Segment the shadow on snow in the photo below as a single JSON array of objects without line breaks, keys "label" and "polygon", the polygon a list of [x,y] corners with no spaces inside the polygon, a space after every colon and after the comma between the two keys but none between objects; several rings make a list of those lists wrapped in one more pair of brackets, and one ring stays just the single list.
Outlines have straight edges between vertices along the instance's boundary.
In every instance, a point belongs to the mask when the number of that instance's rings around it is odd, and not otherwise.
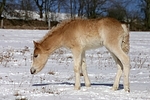
[{"label": "shadow on snow", "polygon": [[[64,82],[60,83],[46,83],[36,84],[31,85],[33,86],[40,86],[53,85],[74,85],[74,83],[67,82]],[[112,87],[113,85],[114,84],[102,83],[103,84],[99,83],[91,83],[91,86],[105,86]],[[119,84],[119,89],[123,89],[123,84]],[[83,83],[81,83],[81,86],[85,86],[85,84]]]}]

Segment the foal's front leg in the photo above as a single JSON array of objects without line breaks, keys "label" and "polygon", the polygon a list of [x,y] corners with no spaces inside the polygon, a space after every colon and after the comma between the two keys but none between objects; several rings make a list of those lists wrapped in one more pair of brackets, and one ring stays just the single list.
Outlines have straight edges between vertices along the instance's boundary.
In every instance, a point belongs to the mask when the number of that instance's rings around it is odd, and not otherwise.
[{"label": "foal's front leg", "polygon": [[88,75],[87,70],[86,62],[85,55],[85,50],[82,54],[82,71],[84,78],[85,82],[85,86],[88,87],[92,86],[91,85]]},{"label": "foal's front leg", "polygon": [[78,50],[73,50],[74,66],[75,80],[75,88],[74,86],[75,90],[79,90],[81,85],[80,82],[80,77],[81,67],[82,61],[81,63],[82,59],[82,52],[81,52]]},{"label": "foal's front leg", "polygon": [[75,80],[75,88],[74,86],[75,90],[79,90],[81,86],[80,79],[80,73],[81,67],[80,69],[81,66],[79,62],[77,63],[75,62],[74,66]]}]

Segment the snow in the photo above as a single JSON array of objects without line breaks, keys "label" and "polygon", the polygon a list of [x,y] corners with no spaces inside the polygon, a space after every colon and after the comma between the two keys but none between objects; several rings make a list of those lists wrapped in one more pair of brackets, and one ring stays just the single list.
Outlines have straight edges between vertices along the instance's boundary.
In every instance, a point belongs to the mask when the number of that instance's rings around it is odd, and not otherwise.
[{"label": "snow", "polygon": [[[23,10],[14,10],[14,15],[10,14],[12,15],[8,14],[10,13],[4,12],[5,17],[6,15],[7,17],[7,19],[25,19],[26,13],[27,13],[29,18],[28,19],[38,20],[42,20],[45,21],[45,13],[43,13],[43,18],[40,18],[39,12],[33,11],[29,11],[27,12]],[[49,11],[48,16],[49,16],[51,21],[58,21],[59,22],[63,20],[70,19],[71,17],[72,16],[68,13],[50,13]],[[77,17],[77,15],[74,16]]]},{"label": "snow", "polygon": [[74,80],[73,63],[72,56],[71,52],[67,49],[63,48],[56,50],[50,57],[44,69],[36,75],[31,75],[30,72],[31,62],[33,50],[33,40],[38,40],[42,38],[49,30],[24,30],[0,29],[0,91],[0,96],[1,100],[50,100],[48,99],[55,100],[114,100],[150,100],[150,32],[130,32],[130,46],[131,48],[129,53],[131,61],[130,83],[131,93],[126,93],[123,89],[123,78],[121,78],[119,87],[120,89],[116,91],[112,91],[111,88],[113,84],[116,71],[115,63],[109,53],[105,48],[101,48],[94,50],[87,51],[86,56],[87,59],[88,73],[92,84],[90,88],[85,87],[83,78],[81,78],[82,85],[81,90],[74,90]]}]

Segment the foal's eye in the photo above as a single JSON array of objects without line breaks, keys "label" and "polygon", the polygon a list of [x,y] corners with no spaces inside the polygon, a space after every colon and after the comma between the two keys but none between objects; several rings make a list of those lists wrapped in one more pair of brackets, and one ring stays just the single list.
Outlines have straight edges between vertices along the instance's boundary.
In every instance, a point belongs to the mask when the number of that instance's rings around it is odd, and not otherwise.
[{"label": "foal's eye", "polygon": [[34,55],[34,58],[37,58],[38,56],[39,55]]}]

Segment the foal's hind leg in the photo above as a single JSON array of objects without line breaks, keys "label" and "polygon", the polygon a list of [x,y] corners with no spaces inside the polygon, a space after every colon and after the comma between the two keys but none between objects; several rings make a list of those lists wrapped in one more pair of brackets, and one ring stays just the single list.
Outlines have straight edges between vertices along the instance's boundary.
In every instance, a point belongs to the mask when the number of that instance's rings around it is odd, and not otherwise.
[{"label": "foal's hind leg", "polygon": [[124,78],[124,87],[125,91],[129,91],[128,92],[130,91],[129,86],[129,78],[130,64],[129,58],[127,54],[121,49],[121,47],[116,45],[116,46],[111,47],[113,48],[108,48],[108,50],[109,50],[113,53],[114,53],[115,56],[119,59],[123,66]]},{"label": "foal's hind leg", "polygon": [[112,53],[111,54],[115,61],[117,66],[117,72],[114,83],[112,89],[113,90],[117,90],[119,86],[119,82],[122,74],[123,68],[123,66],[119,59]]},{"label": "foal's hind leg", "polygon": [[123,66],[124,78],[124,87],[125,91],[126,91],[130,92],[129,85],[129,75],[130,67],[130,63],[128,55],[125,53],[124,53],[122,49],[117,49],[119,50],[114,51],[114,53],[121,62]]},{"label": "foal's hind leg", "polygon": [[90,87],[91,85],[87,72],[86,62],[85,55],[85,50],[82,54],[82,73],[84,77],[85,82],[85,86]]}]

